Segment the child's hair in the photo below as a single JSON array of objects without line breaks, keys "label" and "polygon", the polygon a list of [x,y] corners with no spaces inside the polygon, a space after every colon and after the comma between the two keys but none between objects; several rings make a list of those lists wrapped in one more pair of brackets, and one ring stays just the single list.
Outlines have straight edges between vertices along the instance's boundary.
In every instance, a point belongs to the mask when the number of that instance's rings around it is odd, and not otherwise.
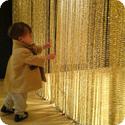
[{"label": "child's hair", "polygon": [[25,35],[27,33],[32,33],[32,31],[31,27],[27,24],[23,22],[16,22],[18,23],[15,23],[9,28],[8,33],[9,37],[15,40],[18,40],[19,37]]}]

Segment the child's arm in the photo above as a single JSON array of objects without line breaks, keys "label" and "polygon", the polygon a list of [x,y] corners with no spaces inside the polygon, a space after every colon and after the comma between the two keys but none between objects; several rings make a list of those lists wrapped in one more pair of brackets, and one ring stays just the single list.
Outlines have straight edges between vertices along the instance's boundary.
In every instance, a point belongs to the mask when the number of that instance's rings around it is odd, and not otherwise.
[{"label": "child's arm", "polygon": [[38,54],[42,52],[43,48],[43,46],[37,45],[35,45],[36,50]]},{"label": "child's arm", "polygon": [[51,54],[46,56],[34,55],[30,52],[32,51],[26,50],[24,52],[23,50],[24,63],[29,65],[40,66],[38,67],[43,67],[45,62],[48,60],[53,59],[55,58],[55,54]]},{"label": "child's arm", "polygon": [[42,51],[43,50],[51,47],[51,43],[50,42],[46,43],[46,44],[42,46],[38,45],[35,45],[37,52],[37,53],[41,53]]}]

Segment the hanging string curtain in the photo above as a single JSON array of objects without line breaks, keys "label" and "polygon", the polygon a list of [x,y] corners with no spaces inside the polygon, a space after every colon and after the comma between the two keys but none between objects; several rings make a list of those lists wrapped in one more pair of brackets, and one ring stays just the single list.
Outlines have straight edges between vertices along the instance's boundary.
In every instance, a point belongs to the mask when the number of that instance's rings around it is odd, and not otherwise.
[{"label": "hanging string curtain", "polygon": [[82,125],[113,125],[118,124],[124,119],[125,115],[125,109],[124,111],[125,103],[125,50],[124,38],[125,30],[125,8],[119,1],[115,0],[17,0],[19,1],[13,0],[13,22],[22,21],[27,23],[32,26],[33,30],[34,41],[38,44],[42,45],[43,44],[50,39],[52,44],[52,48],[41,53],[45,55],[51,52],[56,52],[56,60],[52,61],[48,61],[45,65],[47,74],[47,80],[48,82],[44,84],[42,89],[38,91],[40,95],[55,104],[56,108],[66,115]]}]

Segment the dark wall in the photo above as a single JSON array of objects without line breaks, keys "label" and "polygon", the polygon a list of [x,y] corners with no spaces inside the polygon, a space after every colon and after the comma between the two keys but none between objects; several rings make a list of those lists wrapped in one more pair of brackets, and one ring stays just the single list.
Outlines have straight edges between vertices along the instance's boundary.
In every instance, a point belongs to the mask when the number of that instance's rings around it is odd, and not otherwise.
[{"label": "dark wall", "polygon": [[11,54],[12,48],[12,41],[8,36],[7,31],[8,33],[8,29],[12,23],[12,0],[7,0],[9,1],[4,2],[1,7],[0,10],[0,79],[3,79],[5,75],[7,63],[8,63],[8,60]]}]

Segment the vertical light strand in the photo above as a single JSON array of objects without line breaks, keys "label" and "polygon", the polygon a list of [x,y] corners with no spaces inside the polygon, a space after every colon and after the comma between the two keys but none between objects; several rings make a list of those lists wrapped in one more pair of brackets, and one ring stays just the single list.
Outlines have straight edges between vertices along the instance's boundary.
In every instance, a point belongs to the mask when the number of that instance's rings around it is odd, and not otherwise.
[{"label": "vertical light strand", "polygon": [[94,36],[95,22],[95,16],[96,10],[95,12],[96,8],[96,1],[94,0],[92,1],[90,1],[89,6],[89,17],[88,21],[89,19],[88,26],[88,30],[87,37],[88,35],[87,46],[87,54],[86,52],[87,58],[87,67],[88,69],[93,68],[96,66],[96,63],[93,63],[97,61],[93,61],[97,59],[95,57],[93,58],[94,51],[93,53],[94,50],[93,49],[94,39],[95,41]]},{"label": "vertical light strand", "polygon": [[72,2],[68,1],[68,9],[69,7],[68,11],[69,15],[68,18],[68,23],[69,29],[68,27],[68,32],[67,37],[68,35],[68,39],[67,50],[68,48],[67,62],[68,66],[67,64],[68,76],[69,76],[68,79],[69,82],[68,83],[69,88],[68,86],[69,90],[68,88],[69,94],[68,98],[69,100],[69,105],[68,103],[69,107],[69,114],[73,120],[74,110],[73,111],[74,107],[73,97],[74,99],[73,92],[73,85],[72,74],[72,70],[71,72],[72,68],[72,62],[71,64],[72,60],[72,55],[70,54],[72,50],[72,47],[70,46],[72,43],[72,28],[73,14],[73,4],[75,0],[72,0]]},{"label": "vertical light strand", "polygon": [[[59,4],[60,6],[60,1],[57,1],[57,8],[56,6],[57,10],[56,14],[57,18],[56,16],[57,21],[56,26],[57,30],[56,28],[56,41],[55,40],[56,44],[56,55],[55,66],[54,71],[55,69],[55,91],[53,96],[55,96],[55,101],[54,99],[56,106],[57,104],[57,92],[58,88],[57,90],[58,81],[59,82],[57,78],[58,78],[59,71],[60,67],[60,55],[59,57],[60,49],[60,43],[59,45],[60,41],[60,37],[57,33],[58,32],[59,33],[61,29],[59,28],[61,24],[60,20],[61,22],[60,17],[61,17],[60,15],[61,11],[60,8]],[[58,14],[59,12],[59,16]]]},{"label": "vertical light strand", "polygon": [[[51,50],[50,48],[50,53],[51,53],[55,52],[56,54],[56,47],[55,49],[56,45],[56,33],[57,19],[57,11],[56,13],[57,9],[57,1],[55,0],[50,0],[50,11],[49,9],[50,13],[49,11],[50,15],[50,25],[49,23],[50,27],[50,41],[52,45]],[[51,101],[54,102],[55,98],[54,94],[56,89],[56,85],[54,77],[55,75],[55,70],[56,72],[55,67],[57,65],[53,65],[56,63],[55,59],[54,61],[50,61],[50,65],[49,69],[50,67],[50,72],[51,74],[49,75],[53,76],[50,78],[52,78],[51,82],[52,80],[51,87]]]},{"label": "vertical light strand", "polygon": [[31,24],[31,0],[18,0],[18,2],[15,0],[13,0],[13,22],[15,23],[16,22],[20,22],[18,21],[28,23],[30,26]]},{"label": "vertical light strand", "polygon": [[[124,118],[125,117],[123,113],[122,115],[122,111],[125,109],[123,107],[124,103],[122,101],[122,97],[120,93],[124,91],[123,90],[124,82],[122,77],[118,77],[121,75],[122,72],[124,74],[124,65],[122,65],[122,69],[123,69],[122,71],[120,67],[121,62],[119,61],[123,58],[120,55],[121,45],[124,49],[124,46],[122,46],[122,40],[124,37],[122,36],[123,26],[125,22],[124,23],[124,19],[123,15],[125,14],[124,8],[120,2],[113,0],[110,3],[110,30],[109,28],[110,32],[109,38],[110,42],[110,65],[112,68],[112,75],[111,92],[112,94],[111,99],[112,101],[110,105],[111,118],[110,122],[113,124],[119,124]],[[125,64],[124,60],[123,63],[124,64]],[[121,53],[124,54],[124,52]],[[122,84],[121,82],[122,81]]]},{"label": "vertical light strand", "polygon": [[[42,46],[44,44],[48,41],[49,37],[48,27],[49,23],[49,16],[48,12],[49,8],[49,0],[44,1],[38,0],[34,0],[36,1],[32,1],[32,22],[33,34],[34,42],[37,44]],[[46,94],[47,99],[50,100],[50,82],[49,82],[48,83],[43,90]],[[46,71],[45,72],[49,71],[48,70],[48,64],[46,61],[45,65],[46,69],[45,67]],[[48,50],[44,51],[43,50],[42,55],[48,54]],[[50,81],[49,79],[51,79],[51,76],[50,78],[48,74],[47,77],[48,77],[48,81]],[[44,87],[44,84],[43,85]]]}]

